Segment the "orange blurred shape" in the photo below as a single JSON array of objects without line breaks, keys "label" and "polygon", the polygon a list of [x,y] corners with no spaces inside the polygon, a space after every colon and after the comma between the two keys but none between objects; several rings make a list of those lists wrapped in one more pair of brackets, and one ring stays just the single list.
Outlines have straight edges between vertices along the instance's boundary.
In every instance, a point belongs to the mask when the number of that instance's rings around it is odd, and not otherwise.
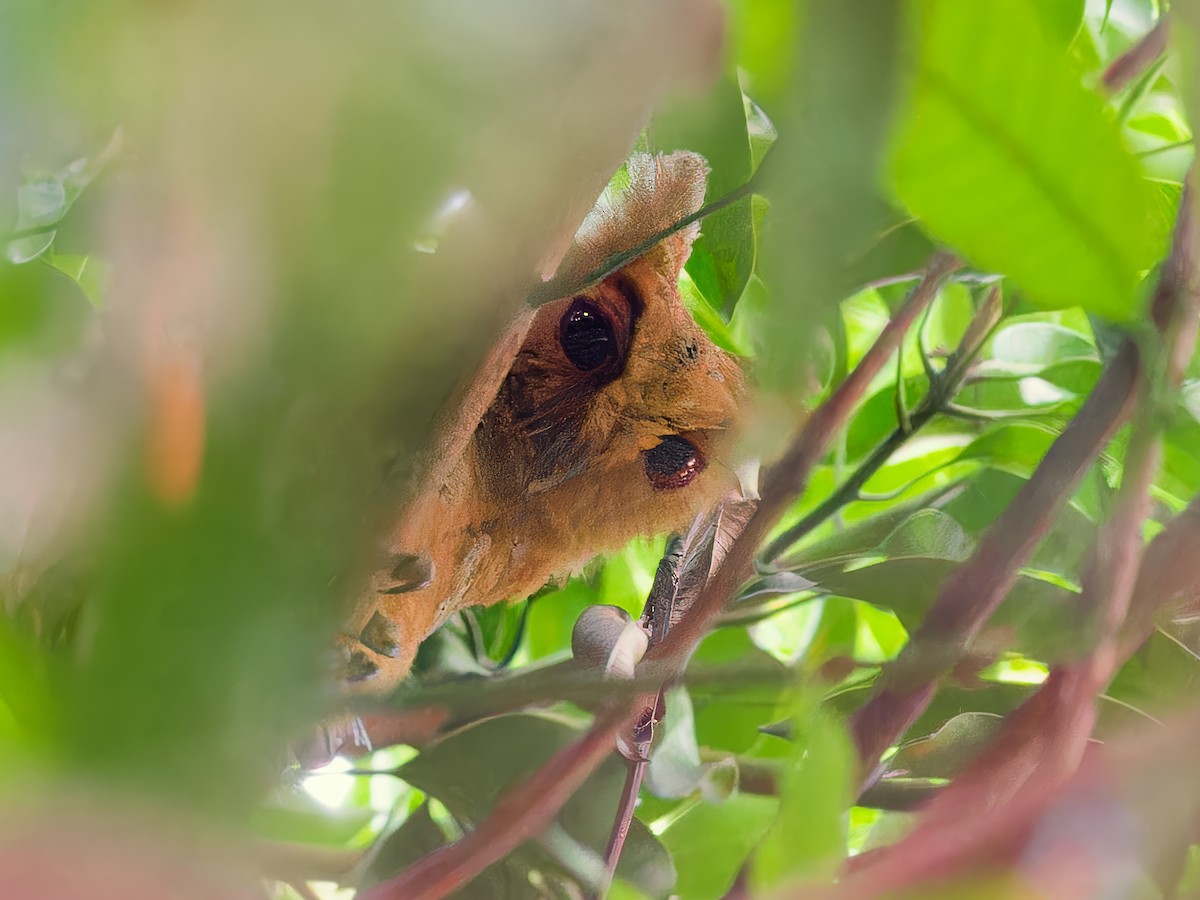
[{"label": "orange blurred shape", "polygon": [[185,353],[178,352],[159,361],[148,374],[147,383],[149,406],[145,448],[148,478],[154,494],[167,506],[176,507],[184,505],[192,498],[198,485],[203,459],[205,431],[204,388],[199,364]]}]

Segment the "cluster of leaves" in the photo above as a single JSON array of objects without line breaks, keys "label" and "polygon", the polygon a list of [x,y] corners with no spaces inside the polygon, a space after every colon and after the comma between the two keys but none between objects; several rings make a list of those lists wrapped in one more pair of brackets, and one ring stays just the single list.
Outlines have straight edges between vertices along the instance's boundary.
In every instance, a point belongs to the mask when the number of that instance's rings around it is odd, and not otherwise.
[{"label": "cluster of leaves", "polygon": [[[1079,577],[1121,483],[1128,435],[1120,432],[1084,478],[985,630],[894,751],[874,788],[858,796],[859,760],[843,726],[925,618],[948,574],[969,557],[1092,391],[1124,332],[1147,331],[1146,296],[1164,256],[1193,150],[1181,98],[1186,71],[1176,55],[1147,59],[1127,84],[1106,83],[1105,69],[1152,31],[1161,12],[1151,0],[967,3],[959,1],[732,2],[730,67],[704,99],[669,103],[639,139],[643,150],[695,149],[711,163],[710,201],[752,183],[754,191],[708,217],[680,284],[691,311],[717,344],[751,359],[765,391],[783,411],[820,403],[862,359],[941,242],[965,259],[903,343],[893,367],[879,375],[780,526],[760,574],[744,586],[669,698],[611,897],[723,897],[740,875],[757,888],[832,874],[847,856],[896,839],[914,806],[952,779],[1056,665],[1079,652]],[[335,618],[324,585],[366,530],[356,525],[327,547],[328,523],[281,488],[281,508],[258,522],[244,504],[279,456],[246,449],[271,442],[285,419],[266,397],[261,425],[249,426],[234,400],[228,409],[217,408],[203,488],[188,515],[162,510],[136,487],[122,486],[85,580],[42,578],[29,594],[15,576],[6,590],[19,613],[0,632],[0,726],[19,772],[55,760],[69,771],[133,781],[198,808],[204,805],[296,850],[292,879],[374,886],[479,824],[500,795],[586,731],[588,702],[546,689],[544,676],[569,654],[571,627],[584,607],[600,601],[640,614],[664,546],[644,540],[526,604],[471,613],[429,640],[398,709],[421,709],[464,681],[474,696],[452,732],[418,749],[391,746],[265,792],[270,751],[320,712],[317,659]],[[37,346],[68,297],[29,281],[35,259],[70,276],[94,304],[103,302],[96,257],[59,253],[56,231],[88,182],[110,162],[110,153],[22,183],[0,283],[0,353],[61,353],[61,340]],[[467,885],[461,896],[573,896],[603,880],[602,852],[617,809],[625,767],[615,754],[588,779],[549,828]],[[296,227],[280,223],[279,235],[294,239],[296,317],[278,360],[288,373],[317,333],[334,342],[358,334],[357,307],[336,324],[299,279],[330,288],[326,267],[383,253],[386,241],[365,237],[375,203],[347,173],[379,159],[351,134],[326,213],[349,207],[362,223],[318,261]],[[1101,699],[1097,739],[1155,719],[1188,695],[1200,674],[1200,641],[1192,628],[1168,622],[1123,666]],[[1148,539],[1200,492],[1200,396],[1189,380],[1169,411]],[[317,359],[308,389],[355,356],[342,345]],[[381,369],[359,361],[361,377],[337,380],[339,389],[358,389]],[[103,611],[73,629],[80,594]],[[336,505],[335,528],[360,510],[349,500]],[[787,434],[794,423],[777,411],[764,428]],[[246,691],[274,698],[271,716]]]}]

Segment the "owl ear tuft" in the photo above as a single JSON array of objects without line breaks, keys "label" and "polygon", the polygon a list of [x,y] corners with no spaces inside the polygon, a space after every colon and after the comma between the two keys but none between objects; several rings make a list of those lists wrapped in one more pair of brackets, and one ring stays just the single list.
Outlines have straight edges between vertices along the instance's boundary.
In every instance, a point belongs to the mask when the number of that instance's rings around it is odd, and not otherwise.
[{"label": "owl ear tuft", "polygon": [[[686,151],[677,151],[670,154],[634,154],[627,163],[628,184],[607,187],[581,226],[556,275],[556,279],[585,277],[612,256],[644,243],[655,235],[699,210],[703,204],[709,167],[700,155]],[[652,252],[662,253],[662,262],[671,277],[677,277],[690,254],[692,244],[699,232],[699,223],[693,223],[665,239]]]}]

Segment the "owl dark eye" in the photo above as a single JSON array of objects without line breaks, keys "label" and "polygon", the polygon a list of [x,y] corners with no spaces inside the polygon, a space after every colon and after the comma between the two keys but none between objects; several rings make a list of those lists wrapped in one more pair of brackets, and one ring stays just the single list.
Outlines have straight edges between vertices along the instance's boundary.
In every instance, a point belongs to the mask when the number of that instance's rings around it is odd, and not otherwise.
[{"label": "owl dark eye", "polygon": [[670,490],[687,486],[706,466],[703,455],[693,443],[685,438],[675,435],[662,437],[659,444],[643,453],[645,472],[652,487],[656,490]]},{"label": "owl dark eye", "polygon": [[576,368],[585,371],[593,371],[616,357],[618,352],[617,342],[611,322],[605,312],[595,303],[585,298],[577,298],[571,304],[560,323],[560,343],[567,358]]}]

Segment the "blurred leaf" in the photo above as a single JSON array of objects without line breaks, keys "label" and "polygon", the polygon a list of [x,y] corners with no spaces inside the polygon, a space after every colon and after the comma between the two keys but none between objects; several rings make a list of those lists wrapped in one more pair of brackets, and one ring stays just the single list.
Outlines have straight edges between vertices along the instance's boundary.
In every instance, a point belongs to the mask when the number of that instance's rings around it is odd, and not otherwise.
[{"label": "blurred leaf", "polygon": [[[339,520],[339,506],[325,493],[331,486],[310,477],[304,483],[304,500],[320,508],[315,522],[291,507],[288,520],[273,517],[260,473],[266,441],[258,428],[270,427],[271,416],[265,412],[253,427],[208,443],[203,485],[189,507],[167,510],[141,486],[136,469],[122,503],[114,503],[106,513],[107,534],[92,548],[100,560],[84,612],[87,649],[64,685],[66,750],[81,769],[231,813],[252,802],[280,773],[285,742],[317,721],[324,706],[318,686],[325,675],[322,660],[336,607],[326,588],[356,530],[346,526],[338,536],[328,528]],[[255,514],[247,514],[247,498],[256,498]],[[287,653],[268,652],[272,647],[287,647]]]},{"label": "blurred leaf", "polygon": [[[425,803],[407,817],[402,824],[383,839],[372,852],[370,864],[357,888],[363,890],[388,879],[427,854],[448,842],[440,827],[430,815],[429,804]],[[528,870],[517,860],[507,859],[490,866],[454,894],[464,900],[483,900],[503,896],[515,896],[529,887]]]},{"label": "blurred leaf", "polygon": [[324,846],[343,847],[350,843],[371,821],[375,814],[369,810],[342,810],[314,809],[308,811],[275,806],[260,808],[254,812],[250,825],[256,836],[269,840]]},{"label": "blurred leaf", "polygon": [[[491,809],[500,792],[538,770],[552,754],[582,736],[580,729],[549,716],[514,714],[487,719],[444,738],[395,771],[400,778],[441,801],[456,818],[468,824],[476,823]],[[625,761],[614,753],[571,798],[557,819],[570,837],[597,854],[603,851],[612,825],[625,776]],[[670,860],[656,839],[640,824],[630,832],[618,871],[621,877],[655,897],[668,892],[675,878]],[[538,868],[546,864],[545,851],[529,843],[517,854],[528,868]]]},{"label": "blurred leaf", "polygon": [[744,75],[744,89],[770,109],[783,102],[796,61],[801,23],[804,7],[789,0],[735,0],[730,2],[734,53],[739,71]]},{"label": "blurred leaf", "polygon": [[801,876],[828,876],[834,873],[846,850],[844,811],[851,805],[853,797],[852,783],[858,765],[852,745],[842,725],[818,708],[812,709],[806,701],[793,720],[793,751],[781,779],[779,814],[755,855],[753,878],[757,885],[770,886]]},{"label": "blurred leaf", "polygon": [[58,231],[52,227],[61,223],[76,200],[90,184],[113,160],[121,150],[120,131],[113,135],[107,147],[94,158],[78,158],[54,175],[31,178],[17,189],[17,218],[14,231],[43,229],[36,234],[8,241],[7,259],[15,264],[27,263],[40,257],[50,249]]},{"label": "blurred leaf", "polygon": [[[746,752],[758,739],[760,726],[779,718],[779,706],[786,696],[782,677],[753,686],[742,686],[735,690],[711,684],[693,686],[690,693],[694,715],[696,739],[701,746],[736,753]],[[702,641],[693,659],[694,664],[737,664],[760,667],[766,672],[777,671],[784,677],[787,670],[767,653],[756,647],[745,629],[723,628],[712,633]]]},{"label": "blurred leaf", "polygon": [[777,813],[779,802],[775,799],[742,794],[717,805],[701,802],[673,822],[661,835],[661,839],[671,854],[680,875],[675,893],[690,900],[716,900],[725,896],[746,859],[759,842]]},{"label": "blurred leaf", "polygon": [[661,797],[684,797],[691,793],[701,781],[705,770],[700,761],[699,747],[696,738],[691,702],[686,689],[676,688],[665,694],[666,717],[657,727],[651,758],[646,773],[646,788]]},{"label": "blurred leaf", "polygon": [[930,735],[904,743],[887,762],[888,772],[909,777],[932,778],[953,778],[988,745],[998,732],[1004,718],[991,713],[963,713],[949,720]]},{"label": "blurred leaf", "polygon": [[101,307],[111,275],[111,266],[103,260],[93,256],[78,256],[49,253],[43,257],[47,264],[65,275],[77,284],[94,307]]},{"label": "blurred leaf", "polygon": [[60,712],[58,702],[47,680],[48,661],[36,645],[20,634],[8,619],[0,618],[0,757],[50,752],[57,734]]},{"label": "blurred leaf", "polygon": [[769,285],[788,288],[772,304],[764,333],[766,348],[759,378],[768,385],[784,391],[804,382],[803,362],[811,351],[816,324],[830,320],[834,304],[866,279],[862,272],[870,267],[869,257],[886,241],[906,238],[905,229],[890,229],[897,217],[880,198],[876,186],[896,84],[895,69],[900,31],[898,4],[891,0],[848,0],[840,3],[805,3],[801,41],[785,102],[774,105],[751,88],[785,138],[764,164],[771,202],[771,227],[764,240],[764,276]]},{"label": "blurred leaf", "polygon": [[[732,192],[748,180],[753,170],[745,103],[741,89],[734,77],[727,75],[701,103],[677,101],[656,117],[651,130],[653,148],[663,152],[686,148],[699,153],[707,160],[711,170],[706,198],[710,201]],[[708,217],[702,224],[700,235],[685,268],[696,287],[713,309],[727,312],[741,295],[754,268],[756,245],[750,197],[746,198]]]},{"label": "blurred leaf", "polygon": [[1047,40],[1055,46],[1064,48],[1071,44],[1082,23],[1087,0],[1039,0],[1033,7],[1041,23]]},{"label": "blurred leaf", "polygon": [[1137,314],[1135,287],[1142,273],[1164,249],[1166,233],[1153,227],[1149,190],[1098,99],[1081,86],[1062,54],[1048,44],[1028,2],[1012,2],[1001,16],[983,5],[939,0],[912,5],[919,43],[913,95],[896,138],[891,164],[896,193],[930,230],[984,267],[1011,275],[1035,302],[1049,309],[1077,305],[1118,321]]},{"label": "blurred leaf", "polygon": [[[445,844],[448,840],[430,815],[428,803],[424,803],[404,820],[401,825],[379,842],[372,852],[371,863],[359,887],[365,889],[386,879],[410,865],[423,856]],[[466,889],[469,893],[473,888],[469,884]]]}]

